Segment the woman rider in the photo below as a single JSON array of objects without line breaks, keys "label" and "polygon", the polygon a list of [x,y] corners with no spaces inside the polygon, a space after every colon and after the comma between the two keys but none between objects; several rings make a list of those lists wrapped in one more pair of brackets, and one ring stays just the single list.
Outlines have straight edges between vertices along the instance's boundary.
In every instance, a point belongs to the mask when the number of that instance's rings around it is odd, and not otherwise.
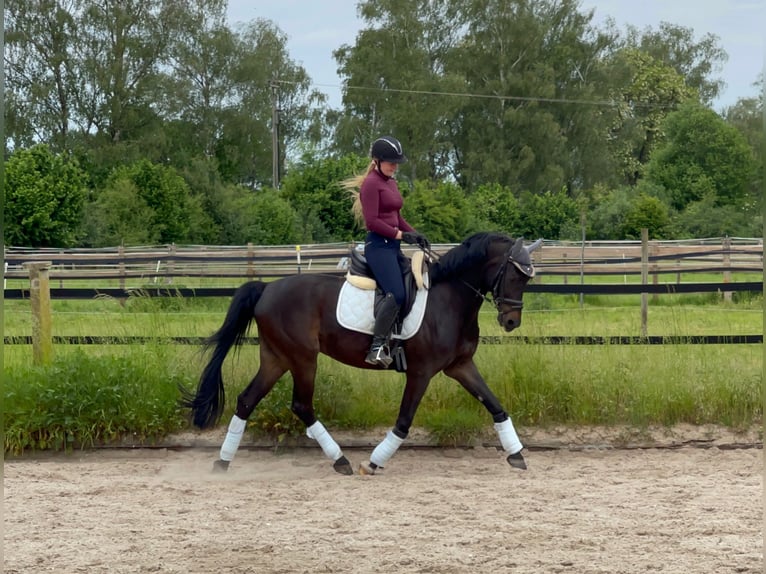
[{"label": "woman rider", "polygon": [[405,297],[403,271],[406,260],[400,248],[401,241],[411,244],[417,244],[424,248],[430,247],[427,239],[416,231],[401,215],[403,200],[394,177],[400,164],[407,161],[400,142],[392,136],[382,136],[372,143],[370,151],[371,161],[365,174],[344,182],[346,189],[360,188],[354,206],[355,213],[363,219],[367,232],[365,244],[365,256],[378,284],[385,294],[385,298],[377,310],[371,347],[365,359],[367,363],[387,368],[392,361],[387,343]]}]

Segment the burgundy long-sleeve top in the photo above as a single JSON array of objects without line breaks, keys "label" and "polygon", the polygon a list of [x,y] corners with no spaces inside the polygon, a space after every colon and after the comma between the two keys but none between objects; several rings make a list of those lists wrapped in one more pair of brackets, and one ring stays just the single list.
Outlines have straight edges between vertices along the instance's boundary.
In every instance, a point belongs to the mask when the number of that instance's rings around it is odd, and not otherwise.
[{"label": "burgundy long-sleeve top", "polygon": [[364,220],[367,230],[388,238],[394,239],[397,233],[397,229],[403,231],[414,231],[413,227],[401,216],[400,211],[403,205],[403,200],[395,180],[385,176],[376,169],[367,175],[360,188],[360,198]]}]

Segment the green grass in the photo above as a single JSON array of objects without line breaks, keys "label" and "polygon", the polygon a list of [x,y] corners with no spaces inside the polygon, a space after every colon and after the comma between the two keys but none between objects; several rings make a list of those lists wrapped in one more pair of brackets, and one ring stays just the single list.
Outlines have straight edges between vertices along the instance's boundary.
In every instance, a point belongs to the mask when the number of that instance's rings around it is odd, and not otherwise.
[{"label": "green grass", "polygon": [[[744,429],[762,420],[762,345],[600,345],[590,346],[525,344],[520,341],[501,345],[481,344],[475,360],[482,374],[512,416],[517,427],[557,425],[629,425],[718,424]],[[197,347],[154,343],[143,345],[55,345],[53,365],[43,367],[32,366],[30,346],[4,345],[5,452],[83,447],[112,441],[151,442],[187,426],[186,415],[176,407],[178,383],[193,389],[206,359]],[[53,330],[56,335],[208,336],[221,325],[229,299],[163,300],[140,298],[121,304],[115,300],[53,301]],[[395,424],[404,383],[403,375],[353,369],[320,356],[315,399],[317,415],[329,429],[368,429]],[[522,326],[515,334],[532,337],[588,335],[640,335],[640,312],[636,296],[624,305],[614,297],[586,297],[582,309],[577,297],[528,293]],[[649,304],[649,335],[725,335],[762,333],[762,299],[757,295],[740,301],[720,302],[720,298],[662,295],[663,304]],[[427,390],[414,424],[429,431],[439,444],[460,444],[491,430],[491,419],[483,407],[454,381],[438,374]],[[290,412],[291,381],[285,376],[250,418],[250,432],[282,438],[304,432],[301,424]],[[223,368],[228,397],[224,423],[233,411],[236,398],[258,369],[258,347],[249,345],[230,355]],[[32,330],[28,301],[6,301],[3,315],[5,335],[28,335]],[[482,335],[504,335],[489,304],[480,315]]]},{"label": "green grass", "polygon": [[3,409],[5,428],[5,452],[20,453],[26,450],[63,449],[91,446],[129,438],[136,443],[150,442],[185,426],[184,418],[175,404],[178,385],[183,379],[161,348],[134,349],[130,356],[108,353],[90,354],[81,349],[73,349],[47,367],[21,366],[4,370]]}]

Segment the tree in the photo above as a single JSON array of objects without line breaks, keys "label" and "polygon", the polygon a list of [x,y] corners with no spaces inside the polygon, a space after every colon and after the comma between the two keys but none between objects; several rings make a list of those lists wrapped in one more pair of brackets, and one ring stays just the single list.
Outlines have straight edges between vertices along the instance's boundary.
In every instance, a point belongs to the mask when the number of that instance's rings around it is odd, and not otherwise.
[{"label": "tree", "polygon": [[[733,126],[740,132],[751,148],[756,165],[752,182],[750,186],[751,197],[758,198],[762,201],[762,197],[758,190],[763,190],[764,164],[764,154],[766,150],[764,146],[764,106],[764,98],[744,98],[737,101],[735,105],[724,110],[724,117],[727,123]],[[760,85],[763,93],[763,75],[755,85]]]},{"label": "tree", "polygon": [[521,214],[521,219],[518,232],[520,236],[533,238],[560,239],[564,229],[570,229],[577,225],[579,218],[579,211],[577,202],[568,195],[564,188],[556,192],[547,191],[541,194],[526,191],[521,194],[519,200],[519,207]]},{"label": "tree", "polygon": [[53,154],[47,145],[40,144],[30,149],[17,150],[5,164],[5,189],[4,240],[7,245],[38,247],[67,247],[75,245],[79,237],[83,208],[87,193],[85,175],[74,160],[70,160],[59,154]]},{"label": "tree", "polygon": [[762,217],[751,214],[734,205],[716,205],[715,196],[711,194],[698,201],[688,204],[684,210],[676,213],[669,224],[669,231],[674,238],[697,238],[730,236],[737,237],[758,237],[762,235],[763,229]]},{"label": "tree", "polygon": [[[220,133],[217,140],[215,152],[224,180],[238,183],[254,189],[273,184],[273,154],[272,137],[274,129],[278,129],[279,150],[278,167],[281,176],[289,151],[300,148],[304,141],[316,141],[321,131],[318,125],[323,115],[318,108],[327,98],[311,87],[310,79],[304,69],[288,57],[286,36],[271,21],[259,19],[245,25],[236,33],[232,71],[232,103],[221,113]],[[274,107],[279,111],[278,126],[273,126]]]},{"label": "tree", "polygon": [[32,146],[34,141],[47,143],[55,150],[60,151],[67,148],[69,141],[68,135],[72,124],[77,119],[76,98],[77,71],[74,56],[78,27],[74,14],[76,0],[9,0],[6,5],[5,53],[4,58],[7,75],[6,105],[7,109],[6,148],[18,149]]},{"label": "tree", "polygon": [[654,60],[672,68],[684,79],[685,84],[698,94],[700,103],[709,105],[719,94],[725,83],[720,79],[712,75],[720,70],[729,57],[720,44],[719,38],[712,34],[705,34],[699,40],[695,40],[693,29],[666,22],[661,22],[657,31],[649,27],[641,31],[632,26],[628,27],[626,44],[642,51]]},{"label": "tree", "polygon": [[711,195],[716,206],[731,205],[753,209],[756,202],[750,191],[756,165],[750,148],[742,135],[713,111],[699,104],[690,103],[680,107],[678,111],[669,114],[663,127],[666,133],[666,140],[656,151],[648,167],[648,177],[651,181],[664,187],[669,193],[672,207],[681,211],[689,204]]},{"label": "tree", "polygon": [[485,184],[480,186],[467,197],[469,208],[473,214],[475,231],[500,231],[515,236],[520,226],[522,216],[520,210],[519,202],[510,189],[496,184]]},{"label": "tree", "polygon": [[[104,190],[96,193],[93,199],[96,208],[101,207],[104,211],[106,222],[96,225],[90,218],[89,231],[96,234],[87,238],[92,245],[104,245],[106,241],[150,240],[165,244],[188,241],[191,230],[190,221],[199,219],[198,211],[200,203],[192,200],[188,185],[174,168],[151,163],[147,160],[141,160],[132,164],[115,169],[110,176]],[[129,202],[135,202],[136,213],[126,217],[125,210],[129,208]],[[146,231],[139,230],[135,227],[143,227]],[[90,214],[95,213],[91,207]]]},{"label": "tree", "polygon": [[282,194],[300,216],[303,241],[309,242],[320,241],[350,241],[361,236],[363,232],[356,226],[351,209],[352,203],[350,195],[341,185],[343,181],[364,171],[370,162],[367,158],[351,154],[340,158],[331,157],[320,159],[305,157],[292,166],[282,183]]},{"label": "tree", "polygon": [[451,174],[454,167],[454,151],[447,121],[457,113],[461,100],[445,94],[460,92],[463,87],[461,79],[445,72],[445,61],[460,39],[461,18],[457,3],[449,0],[416,0],[407,4],[397,0],[361,1],[359,8],[360,17],[369,25],[359,33],[354,46],[344,45],[334,53],[340,76],[345,79],[343,101],[345,112],[337,119],[336,144],[338,150],[366,155],[373,140],[382,135],[392,134],[403,142],[410,161],[399,170],[400,176],[409,180],[424,179],[438,180]]},{"label": "tree", "polygon": [[634,186],[644,174],[644,169],[658,143],[663,139],[662,125],[666,116],[679,105],[693,97],[693,92],[685,85],[683,77],[670,67],[654,59],[642,51],[632,48],[626,48],[616,53],[611,64],[615,78],[615,87],[611,96],[617,103],[618,115],[612,129],[612,148],[624,183]]},{"label": "tree", "polygon": [[666,229],[670,221],[668,207],[659,198],[641,193],[632,200],[621,226],[619,239],[640,239],[642,229],[647,228],[650,239],[664,239]]},{"label": "tree", "polygon": [[160,242],[160,231],[156,226],[146,224],[156,219],[156,214],[141,195],[136,185],[126,177],[112,180],[93,203],[88,204],[84,218],[87,238],[87,243],[95,247],[111,247],[119,245],[153,245]]},{"label": "tree", "polygon": [[419,180],[415,182],[413,189],[405,194],[405,202],[402,213],[406,220],[420,232],[425,234],[432,243],[452,243],[462,241],[472,230],[470,212],[464,191],[457,185],[451,182],[437,183]]}]

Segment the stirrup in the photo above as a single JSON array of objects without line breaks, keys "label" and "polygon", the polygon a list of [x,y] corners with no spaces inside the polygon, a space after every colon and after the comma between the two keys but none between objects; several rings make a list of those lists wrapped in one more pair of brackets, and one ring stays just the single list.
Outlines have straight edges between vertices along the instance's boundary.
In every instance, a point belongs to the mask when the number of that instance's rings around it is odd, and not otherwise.
[{"label": "stirrup", "polygon": [[382,345],[376,348],[372,348],[368,353],[364,361],[372,365],[379,365],[388,368],[393,361],[386,345]]}]

